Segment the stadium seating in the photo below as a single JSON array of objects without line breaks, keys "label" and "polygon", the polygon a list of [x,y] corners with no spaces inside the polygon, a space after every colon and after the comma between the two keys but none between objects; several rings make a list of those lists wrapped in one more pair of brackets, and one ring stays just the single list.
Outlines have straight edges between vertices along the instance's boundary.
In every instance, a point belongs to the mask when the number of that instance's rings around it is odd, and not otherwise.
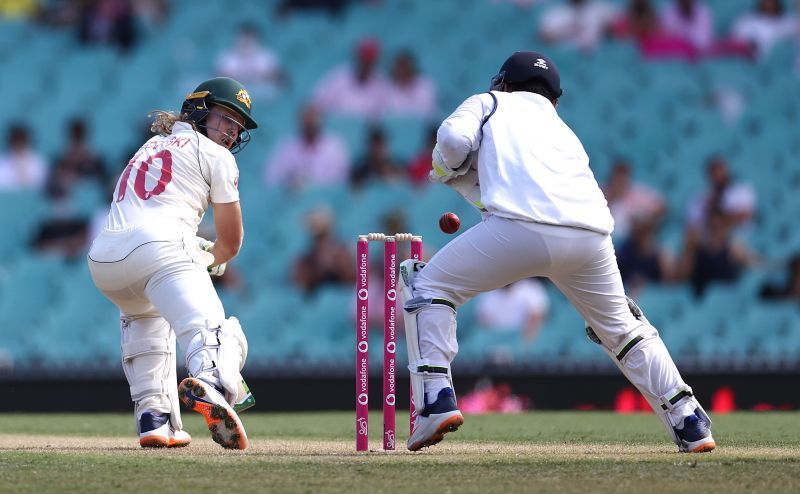
[{"label": "stadium seating", "polygon": [[[411,230],[424,236],[426,253],[433,253],[450,239],[436,228],[440,212],[457,211],[466,227],[479,221],[480,215],[451,190],[433,185],[417,189],[405,184],[370,184],[355,193],[344,186],[296,191],[265,188],[261,177],[265,160],[279,137],[295,132],[297,114],[326,70],[351,58],[354,43],[366,35],[381,38],[388,60],[399,48],[413,48],[423,71],[438,84],[442,118],[469,94],[484,91],[501,60],[515,49],[533,48],[533,27],[542,4],[521,11],[510,2],[462,0],[454,10],[451,2],[419,0],[353,3],[339,18],[309,12],[278,18],[260,2],[239,2],[233,10],[223,2],[209,2],[201,12],[190,0],[175,1],[169,22],[125,56],[107,47],[82,47],[70,31],[0,20],[0,93],[10,95],[0,116],[0,133],[17,120],[32,126],[36,148],[52,160],[64,144],[66,122],[77,115],[90,119],[95,147],[104,154],[111,173],[117,175],[140,138],[137,131],[150,109],[175,109],[183,92],[213,72],[214,56],[233,42],[236,29],[244,20],[258,23],[285,65],[291,84],[278,99],[256,103],[254,112],[262,123],[249,148],[238,157],[246,234],[245,246],[232,267],[242,274],[244,289],[219,291],[229,314],[239,316],[251,342],[250,363],[260,368],[296,368],[313,364],[349,371],[353,349],[352,290],[348,287],[327,288],[308,298],[291,287],[291,265],[308,242],[303,227],[306,213],[324,204],[336,214],[336,233],[352,246],[358,233],[381,230],[384,215],[400,208]],[[800,248],[798,173],[800,102],[785,95],[797,93],[798,79],[790,70],[796,52],[787,44],[755,66],[740,60],[716,59],[690,64],[679,62],[642,63],[636,48],[628,42],[607,41],[591,56],[557,46],[548,49],[561,68],[565,92],[559,111],[584,142],[597,178],[604,180],[614,157],[625,156],[635,164],[637,178],[667,192],[670,213],[659,237],[675,253],[680,248],[687,201],[705,185],[705,159],[713,152],[725,152],[737,177],[751,182],[758,193],[758,216],[744,238],[774,267]],[[0,191],[0,327],[5,328],[0,343],[18,368],[47,364],[60,367],[118,365],[117,310],[94,289],[82,259],[75,264],[32,252],[27,244],[40,222],[52,212],[40,193]],[[753,271],[731,286],[713,286],[702,300],[694,300],[686,284],[646,287],[638,299],[677,359],[708,365],[800,360],[800,310],[798,304],[758,302],[758,287],[774,272]],[[486,361],[523,365],[608,364],[606,356],[584,337],[581,317],[555,292],[551,313],[536,341],[523,344],[515,333],[499,335],[478,327],[469,304],[460,310],[461,360],[477,364]],[[383,120],[393,154],[404,162],[421,149],[430,121],[390,117]],[[329,114],[324,125],[343,137],[355,159],[365,151],[367,121]],[[105,207],[108,191],[90,183],[80,184],[71,200],[72,209],[86,217]],[[742,119],[727,123],[711,103],[720,90],[738,92],[745,104]],[[740,9],[740,2],[712,0],[718,32],[726,30]]]}]

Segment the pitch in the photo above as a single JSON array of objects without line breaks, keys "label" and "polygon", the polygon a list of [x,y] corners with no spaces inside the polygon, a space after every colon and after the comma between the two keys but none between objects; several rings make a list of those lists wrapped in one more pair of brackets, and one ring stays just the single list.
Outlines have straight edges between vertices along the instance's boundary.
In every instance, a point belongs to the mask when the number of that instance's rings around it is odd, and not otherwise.
[{"label": "pitch", "polygon": [[[195,439],[187,449],[145,450],[139,449],[130,414],[104,414],[0,415],[0,492],[207,492],[224,490],[238,494],[249,492],[370,492],[492,493],[497,492],[675,492],[742,492],[800,492],[800,412],[744,413],[714,416],[714,433],[719,448],[712,453],[696,455],[678,454],[653,415],[619,415],[603,412],[534,412],[517,415],[466,416],[464,427],[437,446],[416,454],[405,451],[356,453],[353,429],[354,413],[332,412],[326,413],[272,414],[247,413],[242,416],[251,439],[251,448],[242,452],[224,450],[211,441],[199,416],[185,414],[185,427]],[[380,448],[380,415],[371,416],[371,448]]]}]

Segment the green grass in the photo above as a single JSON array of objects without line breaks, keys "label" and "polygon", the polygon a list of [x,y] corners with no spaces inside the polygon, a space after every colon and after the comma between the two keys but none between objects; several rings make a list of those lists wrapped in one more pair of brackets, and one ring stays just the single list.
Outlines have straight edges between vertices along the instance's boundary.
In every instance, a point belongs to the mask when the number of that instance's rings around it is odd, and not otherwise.
[{"label": "green grass", "polygon": [[[199,416],[184,414],[185,428],[194,436],[194,443],[185,449],[144,451],[138,447],[130,415],[0,415],[0,492],[215,492],[225,490],[238,494],[245,492],[422,492],[434,494],[478,492],[617,492],[717,492],[800,492],[800,413],[740,413],[715,417],[714,432],[719,448],[711,454],[690,455],[678,453],[653,415],[619,415],[597,412],[538,412],[516,415],[467,416],[465,425],[439,445],[419,453],[407,453],[400,443],[398,453],[355,453],[352,413],[333,413],[243,414],[252,446],[245,452],[226,451],[211,442]],[[371,417],[372,447],[379,448],[381,417],[377,413]],[[398,440],[404,440],[408,424],[398,412]]]}]

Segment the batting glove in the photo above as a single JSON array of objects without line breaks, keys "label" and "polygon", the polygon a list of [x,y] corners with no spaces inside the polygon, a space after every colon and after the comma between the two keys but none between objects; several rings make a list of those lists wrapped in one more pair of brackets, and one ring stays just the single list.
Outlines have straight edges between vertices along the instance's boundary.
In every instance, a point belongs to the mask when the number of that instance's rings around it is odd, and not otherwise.
[{"label": "batting glove", "polygon": [[[209,265],[207,268],[208,273],[212,276],[222,276],[225,272],[227,263],[223,263],[218,265]],[[212,249],[214,245],[214,242],[205,239],[201,237],[197,236],[198,247],[205,252],[212,253]]]},{"label": "batting glove", "polygon": [[213,266],[209,266],[207,269],[211,277],[212,276],[218,277],[223,275],[226,269],[227,263],[223,263],[218,265]]}]

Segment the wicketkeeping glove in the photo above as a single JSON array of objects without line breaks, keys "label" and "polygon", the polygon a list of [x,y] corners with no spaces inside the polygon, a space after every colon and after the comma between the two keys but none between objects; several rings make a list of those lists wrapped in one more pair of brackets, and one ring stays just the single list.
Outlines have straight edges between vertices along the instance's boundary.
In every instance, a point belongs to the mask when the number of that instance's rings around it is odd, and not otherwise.
[{"label": "wicketkeeping glove", "polygon": [[[210,265],[206,268],[211,276],[222,276],[225,272],[227,263],[223,263],[218,265]],[[210,254],[215,243],[198,236],[196,238],[200,249]]]}]

